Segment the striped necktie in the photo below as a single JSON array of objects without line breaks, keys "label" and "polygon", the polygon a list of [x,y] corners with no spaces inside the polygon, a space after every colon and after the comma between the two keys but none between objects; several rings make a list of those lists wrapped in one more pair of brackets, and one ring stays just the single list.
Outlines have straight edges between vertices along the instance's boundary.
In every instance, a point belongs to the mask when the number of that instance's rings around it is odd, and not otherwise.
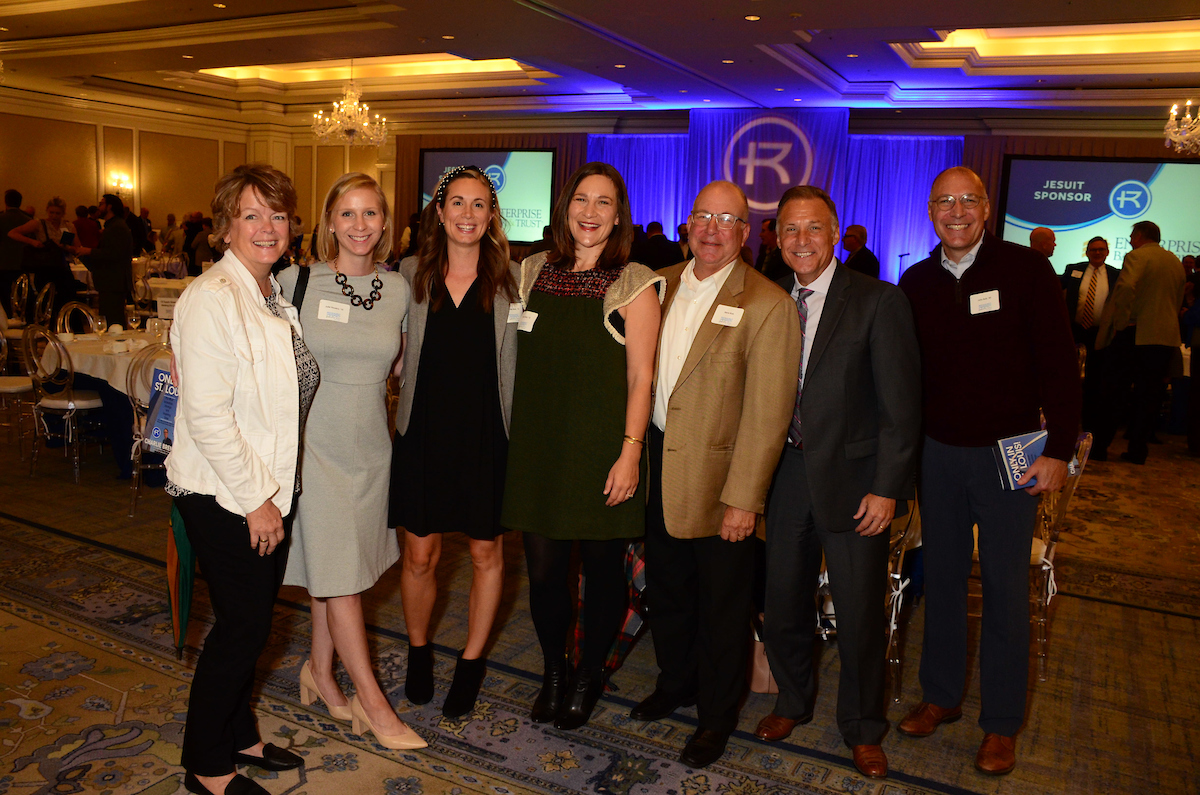
[{"label": "striped necktie", "polygon": [[[799,449],[803,448],[801,429],[800,404],[803,387],[804,366],[803,353],[798,374],[798,384],[793,416],[789,428],[788,443]],[[808,310],[806,302],[808,296],[812,294],[813,290],[806,288],[800,288],[796,297],[796,304],[800,320],[801,340],[801,350],[803,350],[808,314]]]},{"label": "striped necktie", "polygon": [[1079,311],[1079,325],[1085,329],[1090,329],[1094,324],[1094,305],[1099,275],[1098,269],[1089,265],[1088,267],[1090,279],[1088,288],[1084,302]]}]

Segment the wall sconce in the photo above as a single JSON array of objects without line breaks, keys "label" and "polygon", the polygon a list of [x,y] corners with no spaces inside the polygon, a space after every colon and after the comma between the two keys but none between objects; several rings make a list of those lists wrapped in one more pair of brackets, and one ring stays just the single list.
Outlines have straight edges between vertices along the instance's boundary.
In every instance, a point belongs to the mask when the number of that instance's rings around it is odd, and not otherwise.
[{"label": "wall sconce", "polygon": [[129,175],[121,172],[114,171],[110,173],[108,182],[111,189],[118,195],[124,195],[131,194],[133,189],[133,184]]}]

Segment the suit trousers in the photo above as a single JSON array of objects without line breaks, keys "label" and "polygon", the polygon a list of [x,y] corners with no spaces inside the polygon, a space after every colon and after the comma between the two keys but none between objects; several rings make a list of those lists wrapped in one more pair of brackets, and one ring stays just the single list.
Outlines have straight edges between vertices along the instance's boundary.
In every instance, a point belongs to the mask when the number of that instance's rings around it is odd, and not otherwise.
[{"label": "suit trousers", "polygon": [[717,536],[689,539],[671,537],[665,527],[662,502],[663,433],[652,425],[648,432],[649,454],[649,501],[647,511],[645,548],[648,619],[660,673],[656,687],[677,698],[696,694],[699,727],[729,735],[736,727],[739,703],[746,686],[746,666],[749,650],[754,547],[751,539],[731,543]]},{"label": "suit trousers", "polygon": [[233,754],[257,744],[260,739],[250,702],[256,663],[269,638],[274,603],[286,566],[292,516],[284,518],[285,538],[273,554],[261,556],[250,546],[246,519],[219,506],[214,496],[194,494],[175,498],[208,588],[215,622],[204,642],[191,687],[181,763],[185,769],[197,775],[215,777],[234,772]]},{"label": "suit trousers", "polygon": [[814,520],[804,452],[786,445],[773,486],[767,512],[767,592],[764,624],[766,653],[779,688],[774,714],[795,720],[811,717],[817,689],[812,664],[817,617],[815,597],[823,550],[837,619],[837,644],[840,662],[837,720],[840,731],[849,745],[879,744],[887,729],[884,683],[886,650],[885,602],[889,532],[865,538],[852,530],[858,523],[850,517],[837,528],[824,527]]},{"label": "suit trousers", "polygon": [[1134,349],[1134,411],[1129,433],[1129,453],[1137,458],[1144,459],[1148,453],[1148,440],[1157,428],[1165,392],[1165,381],[1174,348],[1166,345],[1137,345]]},{"label": "suit trousers", "polygon": [[983,603],[979,660],[982,709],[978,724],[987,732],[1013,737],[1024,721],[1028,685],[1030,556],[1038,499],[1023,490],[1008,491],[1001,486],[991,447],[953,447],[925,437],[921,467],[920,497],[925,573],[925,617],[920,679],[926,701],[947,709],[960,705],[965,689],[967,659],[967,595],[974,543],[972,525],[977,523]]}]

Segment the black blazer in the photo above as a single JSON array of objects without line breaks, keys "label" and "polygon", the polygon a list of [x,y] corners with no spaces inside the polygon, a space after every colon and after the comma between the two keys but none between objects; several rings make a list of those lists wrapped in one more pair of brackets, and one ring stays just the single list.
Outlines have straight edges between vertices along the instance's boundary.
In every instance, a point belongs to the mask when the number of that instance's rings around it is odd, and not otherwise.
[{"label": "black blazer", "polygon": [[857,251],[849,256],[844,264],[853,270],[878,279],[880,274],[880,264],[876,256],[865,245]]},{"label": "black blazer", "polygon": [[[898,287],[851,270],[835,261],[833,277],[817,329],[805,375],[800,411],[805,434],[803,447],[815,519],[832,532],[851,531],[858,523],[852,518],[867,493],[900,501],[913,498],[921,418],[921,380],[919,350],[909,301]],[[795,283],[790,274],[776,282],[790,293]]]},{"label": "black blazer", "polygon": [[[1074,328],[1078,304],[1080,287],[1082,283],[1084,274],[1089,265],[1087,261],[1066,266],[1061,280],[1065,291],[1065,296],[1069,317]],[[1112,292],[1120,273],[1119,269],[1110,265],[1105,265],[1105,270],[1108,278],[1109,300],[1112,296]]]}]

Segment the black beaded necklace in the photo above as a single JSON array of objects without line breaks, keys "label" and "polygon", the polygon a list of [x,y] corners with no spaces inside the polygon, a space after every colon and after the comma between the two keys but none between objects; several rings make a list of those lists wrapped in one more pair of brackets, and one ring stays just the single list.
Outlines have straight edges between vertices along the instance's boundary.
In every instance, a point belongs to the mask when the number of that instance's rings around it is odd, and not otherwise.
[{"label": "black beaded necklace", "polygon": [[335,281],[341,288],[342,294],[349,298],[352,306],[360,306],[369,312],[376,301],[380,300],[383,283],[379,276],[378,266],[374,266],[374,277],[371,283],[372,290],[368,297],[364,298],[356,293],[354,289],[348,282],[348,277],[339,271],[336,259],[332,264],[335,271]]}]

